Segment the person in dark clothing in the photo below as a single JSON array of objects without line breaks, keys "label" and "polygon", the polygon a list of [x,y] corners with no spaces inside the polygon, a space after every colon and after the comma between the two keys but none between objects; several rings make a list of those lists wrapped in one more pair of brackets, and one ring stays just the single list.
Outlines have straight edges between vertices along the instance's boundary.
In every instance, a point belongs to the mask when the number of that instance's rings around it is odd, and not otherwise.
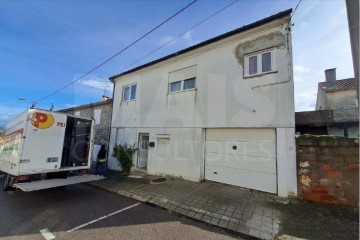
[{"label": "person in dark clothing", "polygon": [[100,175],[104,175],[107,169],[106,162],[106,153],[107,153],[106,149],[106,145],[104,144],[102,144],[97,156],[96,164],[95,169],[96,174]]}]

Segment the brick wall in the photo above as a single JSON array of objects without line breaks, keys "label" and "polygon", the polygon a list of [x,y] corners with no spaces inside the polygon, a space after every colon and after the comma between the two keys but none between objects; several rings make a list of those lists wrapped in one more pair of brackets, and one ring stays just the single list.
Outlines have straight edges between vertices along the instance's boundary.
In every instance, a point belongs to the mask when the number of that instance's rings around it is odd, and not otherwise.
[{"label": "brick wall", "polygon": [[298,137],[296,141],[297,149],[297,162],[298,184],[298,194],[308,200],[324,203],[348,205],[353,206],[359,206],[359,142],[357,139],[329,136],[322,136],[304,135]]}]

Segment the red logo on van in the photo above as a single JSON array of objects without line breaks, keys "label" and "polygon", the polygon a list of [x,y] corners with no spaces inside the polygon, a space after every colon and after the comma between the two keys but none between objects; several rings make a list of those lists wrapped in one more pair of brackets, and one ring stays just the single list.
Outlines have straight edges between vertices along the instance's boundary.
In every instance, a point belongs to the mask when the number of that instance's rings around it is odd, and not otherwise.
[{"label": "red logo on van", "polygon": [[31,124],[35,127],[41,129],[46,129],[51,127],[54,123],[54,118],[51,114],[36,112],[34,114],[33,112]]}]

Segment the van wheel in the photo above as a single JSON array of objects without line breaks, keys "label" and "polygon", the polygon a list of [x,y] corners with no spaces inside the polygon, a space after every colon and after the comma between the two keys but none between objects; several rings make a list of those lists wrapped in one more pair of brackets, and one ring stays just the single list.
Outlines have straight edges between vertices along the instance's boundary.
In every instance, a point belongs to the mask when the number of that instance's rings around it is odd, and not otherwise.
[{"label": "van wheel", "polygon": [[12,187],[13,183],[13,176],[12,178],[10,174],[6,174],[6,176],[4,182],[4,191],[14,190],[14,187]]}]

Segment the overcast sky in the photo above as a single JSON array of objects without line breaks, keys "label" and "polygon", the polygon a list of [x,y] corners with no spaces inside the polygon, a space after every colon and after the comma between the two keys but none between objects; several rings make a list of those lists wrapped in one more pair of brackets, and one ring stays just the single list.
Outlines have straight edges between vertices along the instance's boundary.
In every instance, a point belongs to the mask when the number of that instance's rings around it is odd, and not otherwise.
[{"label": "overcast sky", "polygon": [[[1,83],[0,106],[0,128],[12,117],[29,107],[31,103],[59,89],[88,71],[132,42],[190,2],[190,0],[179,0],[175,1],[159,0],[113,1],[109,0],[99,1],[83,0],[69,1],[0,1],[0,75]],[[316,101],[317,83],[324,80],[324,69],[337,67],[337,79],[353,77],[353,72],[345,0],[303,0],[293,18],[293,49],[296,111],[314,110]],[[112,88],[107,78],[122,71],[132,63],[230,3],[234,0],[200,0],[189,8],[143,40],[89,76],[44,101],[39,102],[38,107],[49,109],[54,102],[55,110],[92,102],[100,101],[106,87],[106,95],[111,95]],[[134,65],[131,68],[190,46],[234,29],[296,6],[298,0],[241,0],[229,8],[186,34],[172,43]]]}]

